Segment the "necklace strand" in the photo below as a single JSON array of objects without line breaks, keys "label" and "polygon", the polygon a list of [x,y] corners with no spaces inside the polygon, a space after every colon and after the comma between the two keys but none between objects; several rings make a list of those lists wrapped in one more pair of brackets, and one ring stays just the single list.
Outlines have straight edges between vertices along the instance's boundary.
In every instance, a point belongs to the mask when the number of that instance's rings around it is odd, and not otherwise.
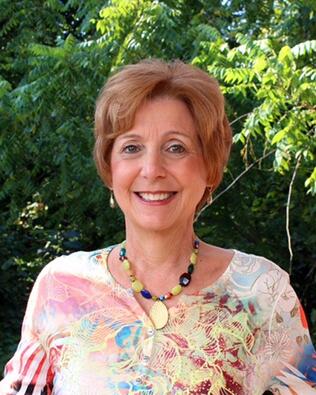
[{"label": "necklace strand", "polygon": [[181,293],[184,287],[186,287],[190,284],[193,272],[194,272],[199,250],[200,242],[196,239],[193,243],[193,247],[190,258],[190,262],[187,269],[187,272],[183,273],[179,278],[179,283],[168,292],[159,296],[152,294],[149,290],[145,288],[141,281],[137,279],[132,269],[131,264],[126,254],[125,240],[121,245],[119,256],[119,258],[123,265],[124,270],[126,271],[129,277],[133,291],[141,294],[144,299],[151,299],[155,302],[151,309],[150,314],[156,328],[157,329],[161,329],[167,324],[169,316],[167,307],[163,302]]}]

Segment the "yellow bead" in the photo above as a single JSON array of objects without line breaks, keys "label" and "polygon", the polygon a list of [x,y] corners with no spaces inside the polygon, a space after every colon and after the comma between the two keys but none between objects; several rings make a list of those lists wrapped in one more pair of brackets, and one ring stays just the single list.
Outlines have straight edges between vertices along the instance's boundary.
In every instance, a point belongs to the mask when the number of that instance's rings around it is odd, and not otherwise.
[{"label": "yellow bead", "polygon": [[126,271],[130,269],[130,262],[126,259],[124,259],[123,264],[123,266]]},{"label": "yellow bead", "polygon": [[174,297],[175,296],[181,293],[182,289],[182,287],[179,283],[178,285],[173,288],[172,288],[171,293]]},{"label": "yellow bead", "polygon": [[191,263],[195,265],[197,262],[197,255],[194,251],[191,255],[190,260]]},{"label": "yellow bead", "polygon": [[141,291],[144,287],[142,283],[138,280],[136,280],[132,282],[132,289],[136,292],[138,293],[141,292]]},{"label": "yellow bead", "polygon": [[153,301],[157,301],[158,299],[158,297],[154,295],[153,294],[152,299]]}]

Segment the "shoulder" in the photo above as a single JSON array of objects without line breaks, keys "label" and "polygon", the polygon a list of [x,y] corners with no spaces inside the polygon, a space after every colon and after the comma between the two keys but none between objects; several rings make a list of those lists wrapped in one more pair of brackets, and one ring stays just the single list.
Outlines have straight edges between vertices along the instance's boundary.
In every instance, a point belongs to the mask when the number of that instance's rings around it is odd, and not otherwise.
[{"label": "shoulder", "polygon": [[274,262],[264,257],[239,251],[236,251],[229,267],[229,271],[230,277],[237,291],[242,292],[250,291],[258,293],[274,294],[274,298],[281,294],[286,288],[289,283],[289,274]]},{"label": "shoulder", "polygon": [[24,322],[31,323],[32,327],[39,333],[50,333],[58,328],[63,327],[70,322],[95,309],[96,311],[103,303],[108,283],[106,274],[101,260],[97,258],[103,252],[108,249],[103,249],[90,252],[81,251],[66,255],[61,256],[48,263],[42,270],[36,280],[32,289],[28,302],[26,316],[28,319]]},{"label": "shoulder", "polygon": [[80,251],[72,253],[68,255],[63,255],[56,258],[44,266],[37,279],[37,282],[58,281],[66,282],[74,279],[75,278],[85,280],[83,279],[104,282],[104,269],[98,258],[102,253],[109,251],[112,247],[112,246],[92,251]]},{"label": "shoulder", "polygon": [[232,260],[231,265],[234,271],[238,272],[247,273],[255,273],[259,274],[268,272],[275,271],[279,273],[284,276],[288,276],[287,272],[283,269],[276,263],[271,260],[266,258],[267,257],[260,256],[250,253],[243,252],[238,250],[234,250],[235,252],[234,256]]}]

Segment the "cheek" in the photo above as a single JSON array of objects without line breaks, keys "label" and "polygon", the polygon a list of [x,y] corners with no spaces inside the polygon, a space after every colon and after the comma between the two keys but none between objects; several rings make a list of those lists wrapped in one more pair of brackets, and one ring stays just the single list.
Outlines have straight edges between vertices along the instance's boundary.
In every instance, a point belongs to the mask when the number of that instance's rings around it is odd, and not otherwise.
[{"label": "cheek", "polygon": [[119,185],[119,180],[124,181],[124,175],[123,170],[119,163],[114,161],[111,161],[111,171],[112,187],[115,188]]},{"label": "cheek", "polygon": [[188,178],[190,178],[192,183],[206,184],[207,182],[207,174],[206,167],[203,160],[201,159],[193,158],[188,160],[185,164],[183,171],[184,174],[187,174]]},{"label": "cheek", "polygon": [[123,163],[119,161],[112,161],[111,164],[111,170],[112,188],[117,191],[121,190],[128,189],[132,183],[134,179],[133,172],[131,168],[127,163]]}]

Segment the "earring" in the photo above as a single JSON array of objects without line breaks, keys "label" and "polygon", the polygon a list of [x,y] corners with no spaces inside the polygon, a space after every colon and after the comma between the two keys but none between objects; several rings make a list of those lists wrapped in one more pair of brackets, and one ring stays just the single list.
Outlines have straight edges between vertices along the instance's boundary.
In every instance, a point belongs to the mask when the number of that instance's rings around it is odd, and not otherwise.
[{"label": "earring", "polygon": [[208,188],[208,196],[206,202],[208,206],[212,204],[213,200],[212,193],[212,189],[210,188]]},{"label": "earring", "polygon": [[109,202],[110,208],[114,209],[116,206],[116,204],[114,196],[112,190],[110,193],[110,197]]}]

